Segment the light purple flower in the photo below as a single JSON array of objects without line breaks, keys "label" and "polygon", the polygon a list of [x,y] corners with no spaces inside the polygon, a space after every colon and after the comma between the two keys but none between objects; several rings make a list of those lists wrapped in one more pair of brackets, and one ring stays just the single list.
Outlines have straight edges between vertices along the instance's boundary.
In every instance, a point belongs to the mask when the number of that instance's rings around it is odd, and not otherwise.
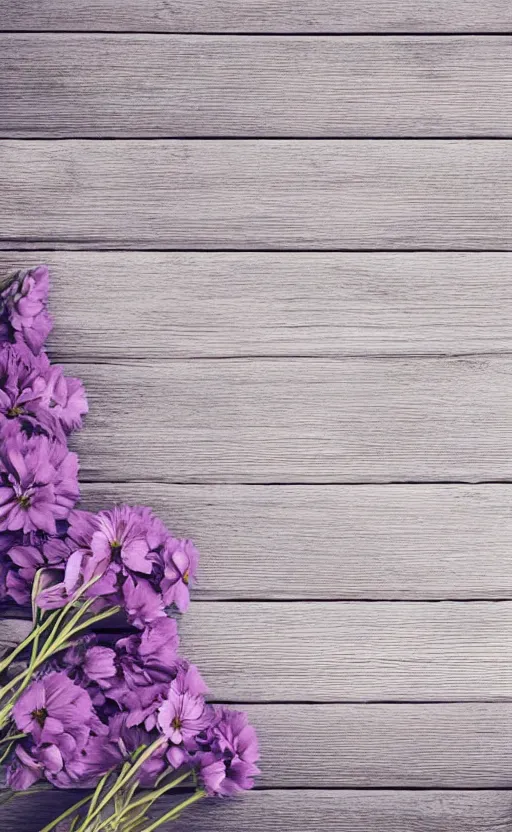
[{"label": "light purple flower", "polygon": [[135,581],[129,576],[125,581],[123,587],[123,598],[126,611],[129,620],[135,627],[142,628],[148,623],[155,621],[158,617],[165,617],[165,611],[162,597],[154,590],[149,582],[143,579]]},{"label": "light purple flower", "polygon": [[37,743],[57,744],[65,739],[65,735],[88,737],[92,723],[97,728],[91,700],[87,692],[79,686],[74,684],[64,672],[53,672],[33,682],[17,701],[13,709],[13,718],[19,730],[32,736]]},{"label": "light purple flower", "polygon": [[78,479],[78,460],[76,454],[69,452],[65,446],[58,442],[52,442],[46,436],[36,435],[29,438],[14,425],[4,426],[0,438],[0,531],[19,531],[28,532],[41,530],[50,534],[56,534],[56,519],[65,519],[79,498]]},{"label": "light purple flower", "polygon": [[84,388],[81,381],[74,377],[66,377],[61,366],[49,363],[45,376],[45,386],[41,397],[43,403],[48,409],[60,422],[64,430],[68,434],[82,427],[82,418],[88,411],[88,406]]},{"label": "light purple flower", "polygon": [[52,322],[47,310],[47,304],[49,288],[49,274],[46,266],[40,266],[16,277],[0,294],[0,304],[2,308],[2,328],[1,333],[5,341],[15,342],[26,346],[35,354],[39,353],[52,327]]},{"label": "light purple flower", "polygon": [[15,791],[26,791],[43,777],[43,769],[40,763],[33,759],[30,755],[19,742],[16,746],[14,757],[7,771],[7,783],[8,787]]},{"label": "light purple flower", "polygon": [[117,506],[110,511],[103,511],[98,514],[98,530],[94,533],[91,544],[92,553],[104,560],[119,559],[131,571],[147,575],[151,574],[152,564],[148,557],[150,550],[146,534],[146,529],[141,521],[140,512],[129,506]]},{"label": "light purple flower", "polygon": [[166,699],[158,711],[158,725],[165,736],[175,745],[186,744],[195,739],[199,733],[209,726],[211,722],[211,715],[202,695],[196,694],[195,689],[188,689],[181,679],[171,682]]},{"label": "light purple flower", "polygon": [[254,728],[249,724],[245,713],[219,707],[216,713],[216,719],[206,742],[209,748],[202,756],[200,762],[200,772],[209,795],[230,796],[238,791],[254,788],[254,779],[260,772],[255,763],[260,759],[257,737]]},{"label": "light purple flower", "polygon": [[169,606],[173,604],[182,612],[187,610],[190,600],[189,586],[195,576],[199,559],[199,554],[191,540],[180,540],[173,538],[168,538],[160,556],[163,568],[164,576],[161,584],[165,605]]}]

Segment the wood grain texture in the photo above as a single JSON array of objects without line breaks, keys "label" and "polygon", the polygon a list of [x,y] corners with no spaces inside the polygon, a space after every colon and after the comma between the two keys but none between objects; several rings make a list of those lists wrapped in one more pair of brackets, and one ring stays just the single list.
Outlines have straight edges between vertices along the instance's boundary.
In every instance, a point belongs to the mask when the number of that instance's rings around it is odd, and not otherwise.
[{"label": "wood grain texture", "polygon": [[298,249],[509,249],[512,235],[512,141],[293,141],[216,141],[15,141],[5,140],[0,143],[0,248],[49,246],[69,248]]},{"label": "wood grain texture", "polygon": [[472,0],[446,0],[441,4],[433,0],[415,0],[405,3],[400,0],[284,0],[156,0],[91,0],[86,5],[77,0],[3,0],[0,27],[4,30],[66,30],[186,32],[342,32],[462,32],[511,32],[510,8],[507,0],[487,0],[483,3]]},{"label": "wood grain texture", "polygon": [[147,501],[177,536],[193,536],[201,552],[199,582],[192,597],[202,599],[362,599],[419,600],[512,598],[512,561],[502,554],[512,549],[512,520],[510,516],[510,486],[504,485],[468,486],[385,486],[175,486],[150,483],[82,485],[83,507],[96,511],[121,502],[132,504]]},{"label": "wood grain texture", "polygon": [[509,414],[512,391],[512,359],[503,355],[466,358],[387,359],[281,359],[215,360],[102,364],[69,364],[68,373],[83,377],[91,406],[85,430],[72,438],[72,445],[81,455],[82,479],[92,481],[117,481],[285,483],[511,480],[512,476],[512,437]]},{"label": "wood grain texture", "polygon": [[217,698],[247,701],[350,701],[389,700],[406,701],[463,699],[468,700],[496,700],[512,698],[512,606],[510,602],[461,604],[445,602],[436,603],[386,602],[343,604],[311,603],[257,603],[247,604],[220,602],[215,604],[196,603],[181,623],[183,651],[204,670],[206,679]]},{"label": "wood grain texture", "polygon": [[[407,602],[332,603],[326,602],[198,602],[193,603],[190,612],[180,620],[182,652],[201,668],[205,679],[217,700],[243,702],[346,702],[496,701],[512,699],[512,602],[437,603]],[[18,642],[31,630],[29,621],[11,620],[6,633],[12,644],[14,633],[19,633]],[[4,626],[3,619],[0,623],[0,642]],[[280,731],[286,736],[283,722]]]},{"label": "wood grain texture", "polygon": [[[213,801],[193,807],[172,824],[173,832],[225,832],[257,829],[262,832],[308,832],[315,828],[320,818],[324,832],[448,832],[509,832],[511,792],[506,790],[452,791],[352,791],[308,790],[303,792],[274,790],[249,793],[233,801]],[[26,795],[23,801],[16,801],[4,808],[0,807],[0,822],[5,832],[36,832],[80,797],[76,792],[53,792],[42,795]],[[159,805],[161,813],[174,804],[169,800],[162,800]]]},{"label": "wood grain texture", "polygon": [[10,137],[178,137],[185,136],[280,137],[395,137],[512,136],[512,39],[500,37],[305,37],[227,36],[81,35],[9,35],[0,36],[0,135]]},{"label": "wood grain texture", "polygon": [[45,261],[49,265],[52,277],[51,307],[56,328],[50,338],[50,352],[54,360],[81,360],[265,356],[322,356],[452,354],[512,351],[512,253],[290,253],[103,252],[43,251],[39,252],[0,252],[0,277]]}]

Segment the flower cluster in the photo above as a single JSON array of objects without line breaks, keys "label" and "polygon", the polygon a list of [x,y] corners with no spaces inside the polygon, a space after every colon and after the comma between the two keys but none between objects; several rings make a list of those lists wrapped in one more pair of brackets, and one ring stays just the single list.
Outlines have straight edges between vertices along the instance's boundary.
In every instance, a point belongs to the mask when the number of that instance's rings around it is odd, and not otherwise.
[{"label": "flower cluster", "polygon": [[141,746],[159,745],[140,769],[138,779],[141,786],[151,789],[167,770],[196,770],[209,795],[231,795],[239,790],[251,788],[257,773],[258,746],[255,733],[244,714],[210,705],[205,701],[206,686],[196,667],[179,657],[176,621],[162,617],[140,632],[121,639],[110,646],[100,643],[97,637],[88,637],[59,656],[21,696],[13,710],[15,727],[26,735],[16,746],[14,758],[8,770],[8,785],[14,789],[26,789],[42,778],[61,788],[96,784],[99,778]]},{"label": "flower cluster", "polygon": [[38,602],[42,609],[56,609],[65,605],[87,584],[92,584],[85,593],[87,597],[97,597],[105,602],[123,605],[130,623],[140,628],[166,615],[165,609],[173,605],[182,613],[187,609],[189,602],[189,586],[196,573],[199,555],[191,540],[174,538],[148,507],[122,505],[108,511],[102,511],[95,515],[83,513],[72,520],[64,541],[68,549],[61,581],[40,593]]},{"label": "flower cluster", "polygon": [[67,439],[71,432],[81,427],[87,404],[83,387],[78,379],[64,376],[62,367],[50,363],[42,348],[51,327],[51,320],[47,312],[48,272],[44,266],[15,278],[0,295],[0,600],[8,596],[18,603],[27,601],[25,585],[29,584],[37,568],[56,565],[60,560],[59,545],[47,544],[48,537],[57,538],[61,533],[79,497],[77,456],[68,450]]},{"label": "flower cluster", "polygon": [[[66,377],[61,366],[51,364],[43,348],[52,323],[47,310],[48,270],[41,267],[18,276],[0,294],[0,601],[8,599],[22,606],[32,602],[34,626],[28,638],[0,663],[0,675],[7,671],[16,657],[30,651],[26,667],[0,687],[0,762],[7,760],[7,783],[14,794],[42,780],[58,788],[93,787],[95,794],[80,801],[70,825],[61,818],[44,828],[91,832],[104,828],[106,815],[118,832],[155,829],[201,797],[230,795],[253,786],[259,754],[256,735],[245,714],[207,704],[207,688],[197,668],[180,656],[176,619],[168,617],[169,608],[185,612],[200,557],[192,541],[175,537],[148,507],[123,505],[95,513],[78,509],[78,457],[67,447],[70,434],[80,428],[88,406],[80,379]],[[148,827],[146,813],[158,798],[190,777],[198,785],[194,794]],[[117,640],[92,628],[117,612],[123,612],[128,630]],[[144,798],[136,790],[147,789]]]}]

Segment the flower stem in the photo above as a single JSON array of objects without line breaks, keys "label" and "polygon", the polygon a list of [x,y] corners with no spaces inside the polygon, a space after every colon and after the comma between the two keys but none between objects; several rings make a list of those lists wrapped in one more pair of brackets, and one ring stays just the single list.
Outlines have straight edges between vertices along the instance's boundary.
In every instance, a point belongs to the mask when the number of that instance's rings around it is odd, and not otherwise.
[{"label": "flower stem", "polygon": [[167,741],[165,737],[161,737],[150,745],[131,767],[124,773],[122,772],[116,782],[104,797],[95,807],[93,811],[89,810],[87,816],[82,824],[78,827],[77,832],[85,832],[91,821],[95,819],[121,789],[125,786],[151,755]]},{"label": "flower stem", "polygon": [[71,807],[63,813],[56,819],[39,831],[42,832],[50,832],[61,822],[72,815],[76,811],[77,811],[84,806],[90,801],[92,796],[89,795],[78,802]]},{"label": "flower stem", "polygon": [[171,810],[161,817],[156,821],[143,829],[142,832],[152,832],[160,826],[168,821],[172,820],[179,816],[187,807],[202,799],[207,796],[207,792],[201,789],[193,794],[193,795]]},{"label": "flower stem", "polygon": [[53,620],[55,620],[55,612],[46,622],[33,629],[27,638],[16,647],[5,659],[0,662],[0,674],[4,672],[9,667],[13,660],[31,644],[33,640],[50,626]]},{"label": "flower stem", "polygon": [[186,772],[165,786],[159,789],[150,791],[141,798],[132,803],[130,803],[116,816],[116,820],[121,819],[125,815],[134,809],[144,805],[149,804],[146,808],[149,808],[153,803],[167,792],[183,783],[189,777],[191,772],[188,769]]}]

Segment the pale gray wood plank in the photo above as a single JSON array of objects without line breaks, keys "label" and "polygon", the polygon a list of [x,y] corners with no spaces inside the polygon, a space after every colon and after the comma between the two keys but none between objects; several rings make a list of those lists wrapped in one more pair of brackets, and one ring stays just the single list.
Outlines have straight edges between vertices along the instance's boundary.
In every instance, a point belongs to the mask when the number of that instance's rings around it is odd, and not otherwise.
[{"label": "pale gray wood plank", "polygon": [[286,0],[180,0],[91,0],[86,5],[76,0],[3,0],[0,28],[6,30],[81,30],[183,32],[362,32],[422,32],[495,31],[510,32],[511,25],[510,8],[507,0],[488,0],[484,3],[473,0],[446,0],[442,4],[432,0],[417,0],[405,3],[401,0]]},{"label": "pale gray wood plank", "polygon": [[[218,699],[286,701],[449,700],[497,700],[512,698],[512,606],[511,602],[437,603],[406,602],[310,603],[197,603],[180,623],[183,651],[204,669],[205,678]],[[279,575],[279,561],[277,557],[274,570]]]},{"label": "pale gray wood plank", "polygon": [[0,276],[43,262],[49,265],[52,277],[51,307],[56,328],[49,341],[53,359],[170,358],[245,356],[326,356],[420,354],[451,354],[512,351],[512,253],[490,253],[345,253],[103,252],[43,251],[39,252],[0,252]]},{"label": "pale gray wood plank", "polygon": [[[357,686],[357,699],[398,690],[417,699],[417,693],[474,698],[476,689],[488,699],[497,691],[510,694],[510,604],[366,604],[336,605],[260,604],[196,604],[180,623],[183,653],[198,663],[216,699],[241,701],[287,697],[287,704],[243,704],[260,737],[263,765],[262,787],[349,787],[493,788],[509,786],[512,769],[511,702],[363,704],[301,704],[297,699],[317,700],[336,689],[336,697]],[[0,644],[11,643],[14,631],[20,641],[30,628],[28,621],[0,620]],[[314,738],[315,748],[329,749],[329,754],[317,754],[312,767],[309,737]]]},{"label": "pale gray wood plank", "polygon": [[192,596],[197,599],[402,599],[419,600],[512,598],[512,560],[503,554],[512,549],[512,520],[510,516],[510,487],[505,485],[467,486],[290,486],[176,486],[151,483],[115,484],[83,484],[82,506],[96,511],[118,503],[149,503],[177,536],[193,537],[201,552],[200,578]]},{"label": "pale gray wood plank", "polygon": [[462,832],[505,832],[510,817],[511,792],[441,792],[425,793],[403,792],[313,792],[309,791],[302,792],[255,792],[242,796],[234,802],[216,801],[194,807],[172,827],[177,832],[218,832],[276,832],[310,832],[321,824],[322,832],[431,832],[435,829]]},{"label": "pale gray wood plank", "polygon": [[184,360],[169,362],[142,361],[129,364],[70,364],[68,372],[83,377],[91,404],[86,429],[71,439],[81,458],[83,480],[104,481],[295,483],[510,480],[512,475],[512,437],[509,414],[512,391],[512,359],[504,356],[485,356],[469,358],[361,359]]},{"label": "pale gray wood plank", "polygon": [[[512,602],[400,602],[367,602],[345,603],[313,602],[206,602],[194,601],[189,613],[180,620],[182,652],[198,665],[217,700],[245,702],[376,702],[384,700],[398,702],[445,701],[496,701],[512,699]],[[30,622],[9,621],[8,635],[19,631],[19,641],[30,630]],[[279,575],[278,557],[273,571]]]},{"label": "pale gray wood plank", "polygon": [[[475,791],[350,791],[283,791],[253,791],[231,801],[209,801],[190,808],[171,827],[177,832],[233,832],[276,832],[310,832],[317,827],[320,818],[323,832],[427,832],[453,830],[457,832],[505,832],[508,828],[512,798],[510,791],[479,790]],[[25,795],[23,801],[16,801],[4,808],[0,807],[0,821],[5,832],[36,832],[80,797],[76,792],[54,791],[48,794]],[[172,799],[163,799],[159,804],[160,813],[174,805]]]},{"label": "pale gray wood plank", "polygon": [[6,141],[0,143],[0,248],[40,246],[43,242],[54,247],[114,248],[307,249],[418,249],[508,249],[512,235],[512,141],[357,141],[231,140],[191,141]]},{"label": "pale gray wood plank", "polygon": [[512,39],[500,37],[293,37],[239,36],[63,35],[8,34],[0,37],[0,135],[7,137],[179,137],[183,136],[396,137],[511,136],[512,127]]}]

